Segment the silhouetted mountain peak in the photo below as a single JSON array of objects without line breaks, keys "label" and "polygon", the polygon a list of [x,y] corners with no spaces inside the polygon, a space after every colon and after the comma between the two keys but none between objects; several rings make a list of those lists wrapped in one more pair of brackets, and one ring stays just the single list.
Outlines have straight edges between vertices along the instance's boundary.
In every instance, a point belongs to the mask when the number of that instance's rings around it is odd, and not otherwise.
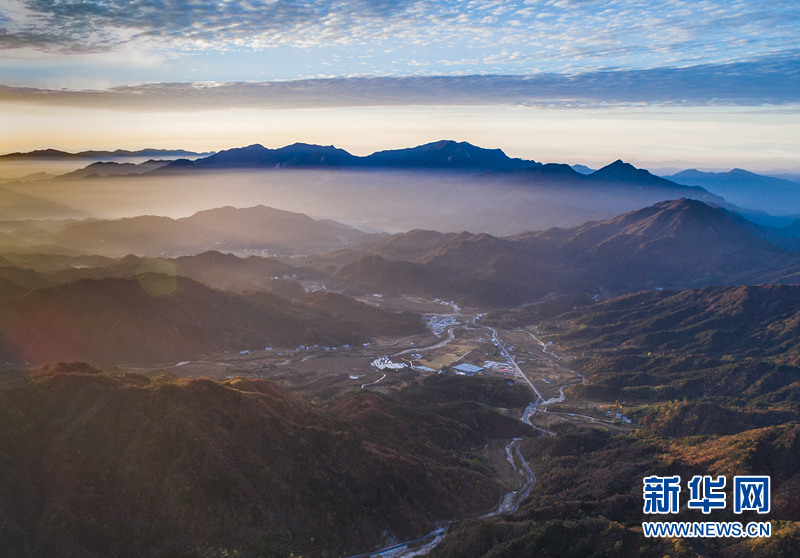
[{"label": "silhouetted mountain peak", "polygon": [[269,150],[262,145],[257,143],[251,145],[240,148],[236,148],[224,151],[219,153],[238,151],[241,152],[263,152]]},{"label": "silhouetted mountain peak", "polygon": [[539,165],[539,163],[510,158],[500,149],[487,149],[475,146],[467,142],[458,142],[451,140],[441,140],[411,148],[377,152],[363,159],[368,166],[387,167],[412,168],[480,169],[481,170],[511,168],[520,168]]},{"label": "silhouetted mountain peak", "polygon": [[355,156],[344,150],[331,145],[327,146],[322,146],[313,144],[299,143],[293,144],[273,151],[280,159],[279,166],[340,166],[357,165],[360,158]]},{"label": "silhouetted mountain peak", "polygon": [[355,156],[344,150],[331,145],[325,146],[302,143],[296,143],[277,149],[268,149],[259,144],[226,150],[193,162],[177,161],[161,172],[169,172],[178,168],[265,168],[333,166],[337,167],[372,168],[467,169],[473,170],[514,169],[541,166],[536,162],[508,157],[501,149],[485,149],[466,142],[458,142],[451,140],[441,140],[411,148],[381,151],[365,157]]},{"label": "silhouetted mountain peak", "polygon": [[332,145],[324,146],[300,142],[296,142],[292,144],[275,150],[277,152],[289,152],[296,153],[300,152],[319,153],[346,153],[346,151]]},{"label": "silhouetted mountain peak", "polygon": [[47,149],[35,150],[28,152],[16,152],[3,155],[0,158],[13,160],[18,159],[30,159],[41,158],[45,159],[50,158],[66,158],[73,157],[76,155],[55,149],[49,148]]},{"label": "silhouetted mountain peak", "polygon": [[[755,234],[753,225],[722,209],[714,208],[700,201],[682,198],[682,199],[660,202],[649,207],[622,215],[602,223],[612,224],[615,231],[608,239],[617,242],[625,238],[637,245],[637,250],[648,243],[662,247],[666,239],[683,247],[684,254],[688,256],[689,252],[724,252],[730,250],[770,250],[775,249]],[[590,224],[583,229],[594,227]]]},{"label": "silhouetted mountain peak", "polygon": [[248,146],[239,148],[234,148],[222,151],[208,157],[194,161],[192,166],[205,167],[237,167],[260,166],[270,166],[274,164],[274,158],[272,155],[272,151],[259,144],[253,144]]},{"label": "silhouetted mountain peak", "polygon": [[498,149],[488,149],[480,148],[467,142],[457,142],[453,140],[439,140],[439,141],[423,145],[422,147],[429,151],[442,151],[450,154],[461,153],[470,158],[470,152],[474,152],[478,150],[483,151],[487,151],[495,153],[502,153],[502,150]]},{"label": "silhouetted mountain peak", "polygon": [[638,169],[632,165],[621,160],[620,158],[609,164],[594,172],[591,176],[595,178],[622,178],[637,177],[644,173],[650,174],[646,171],[641,169]]},{"label": "silhouetted mountain peak", "polygon": [[609,182],[624,183],[629,183],[641,186],[655,186],[678,187],[678,184],[666,179],[655,176],[645,169],[640,169],[619,159],[610,164],[589,175],[592,179]]},{"label": "silhouetted mountain peak", "polygon": [[[302,143],[295,143],[278,149],[269,149],[260,144],[226,150],[196,161],[190,165],[196,168],[270,168],[293,167],[335,166],[357,165],[359,158],[350,154],[346,151],[332,146],[324,146]],[[185,162],[181,166],[187,166]]]}]

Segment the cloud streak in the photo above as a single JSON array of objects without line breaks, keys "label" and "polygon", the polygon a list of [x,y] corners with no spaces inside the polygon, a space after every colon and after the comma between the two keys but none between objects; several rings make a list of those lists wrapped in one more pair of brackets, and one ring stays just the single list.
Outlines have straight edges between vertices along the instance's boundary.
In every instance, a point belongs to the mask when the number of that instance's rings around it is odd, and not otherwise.
[{"label": "cloud streak", "polygon": [[[315,74],[314,56],[331,47],[350,48],[351,60],[365,64],[358,71],[375,75],[407,75],[420,61],[451,73],[473,71],[476,64],[481,73],[527,74],[540,72],[557,73],[622,68],[647,68],[744,61],[794,48],[800,31],[800,4],[793,0],[665,0],[659,3],[641,0],[472,0],[468,1],[362,0],[322,2],[294,0],[0,0],[0,47],[9,57],[37,51],[63,55],[136,48],[177,57],[198,52],[268,51],[279,48],[304,49],[311,52],[304,75]],[[352,73],[342,64],[336,75]],[[391,68],[386,61],[400,61]],[[297,77],[277,74],[271,78]]]},{"label": "cloud streak", "polygon": [[[132,40],[145,40],[199,48],[211,48],[247,41],[255,48],[288,42],[302,43],[343,37],[333,35],[344,30],[347,25],[364,24],[369,21],[389,19],[407,3],[378,0],[355,0],[347,2],[320,2],[276,0],[222,1],[192,0],[112,0],[102,1],[80,0],[7,0],[0,8],[5,29],[0,38],[0,46],[7,48],[27,47],[68,52],[91,52],[107,49]],[[310,30],[318,31],[316,35],[303,36]]]},{"label": "cloud streak", "polygon": [[524,76],[492,75],[396,77],[361,77],[250,83],[246,82],[202,83],[158,83],[93,91],[40,89],[0,86],[0,102],[15,103],[21,102],[55,106],[152,111],[190,111],[237,108],[244,109],[273,109],[428,105],[482,105],[503,104],[555,108],[571,108],[652,105],[683,106],[743,106],[800,104],[800,52],[790,52],[746,63],[710,64],[681,68],[666,68],[588,72],[574,75],[542,74]]}]

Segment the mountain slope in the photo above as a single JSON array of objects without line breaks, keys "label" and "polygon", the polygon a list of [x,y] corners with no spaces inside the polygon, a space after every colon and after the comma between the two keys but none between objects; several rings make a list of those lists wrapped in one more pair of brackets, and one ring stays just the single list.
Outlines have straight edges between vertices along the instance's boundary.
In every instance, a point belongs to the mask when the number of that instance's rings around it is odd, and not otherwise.
[{"label": "mountain slope", "polygon": [[754,234],[757,227],[722,210],[712,208],[698,201],[679,200],[659,204],[612,219],[571,229],[556,229],[528,237],[532,245],[541,246],[542,242],[551,247],[554,257],[559,258],[566,273],[562,279],[569,281],[569,275],[591,278],[599,288],[615,291],[673,285],[689,286],[695,283],[738,282],[760,272],[759,263],[767,264],[766,271],[778,260],[789,265],[794,258]]},{"label": "mountain slope", "polygon": [[371,235],[332,221],[316,221],[303,214],[279,210],[260,205],[243,209],[226,207],[199,212],[189,217],[178,219],[154,216],[143,216],[113,220],[88,220],[68,225],[52,237],[52,242],[66,247],[103,255],[120,256],[131,253],[143,256],[183,255],[213,250],[259,250],[282,254],[313,253],[332,250],[369,239]]},{"label": "mountain slope", "polygon": [[329,308],[317,298],[295,303],[264,293],[241,295],[214,290],[192,280],[181,277],[149,273],[130,279],[82,280],[53,287],[34,290],[6,301],[0,313],[0,343],[5,360],[43,362],[63,360],[83,360],[116,364],[146,364],[183,360],[217,352],[261,348],[268,346],[294,347],[300,344],[319,344],[332,345],[361,342],[380,334],[415,333],[425,330],[420,319],[414,314],[386,313],[353,301]]},{"label": "mountain slope", "polygon": [[[733,354],[741,358],[775,356],[794,362],[800,361],[800,349],[795,342],[800,330],[800,287],[796,285],[759,285],[757,286],[713,287],[685,291],[643,292],[609,300],[581,309],[579,323],[591,324],[596,344],[621,343],[639,347],[642,352],[677,350],[719,357],[725,354]],[[588,332],[576,332],[563,340],[585,338]]]},{"label": "mountain slope", "polygon": [[[593,294],[627,292],[649,288],[768,282],[800,283],[800,258],[796,253],[784,251],[763,239],[760,227],[722,209],[716,209],[698,201],[683,199],[660,203],[604,221],[591,222],[579,227],[527,233],[505,238],[465,233],[458,235],[424,235],[426,254],[419,255],[409,250],[404,235],[396,235],[374,246],[381,256],[372,255],[340,268],[336,277],[378,292],[391,291],[431,295],[472,305],[478,296],[478,303],[489,307],[515,305],[535,300],[549,293],[589,292]],[[393,248],[399,255],[416,256],[412,262],[394,261]],[[415,230],[408,238],[421,237],[422,233]]]},{"label": "mountain slope", "polygon": [[[225,254],[215,251],[208,251],[196,255],[179,257],[174,259],[154,258],[141,258],[130,254],[117,260],[110,260],[95,266],[71,266],[49,274],[54,282],[65,283],[82,279],[133,278],[137,275],[149,272],[187,277],[215,289],[239,292],[256,290],[272,292],[276,287],[285,287],[296,278],[305,278],[318,276],[315,272],[302,268],[293,267],[277,259],[254,256],[240,258],[232,254]],[[302,287],[295,283],[300,293],[304,294]]]},{"label": "mountain slope", "polygon": [[[567,365],[586,379],[568,390],[565,408],[547,410],[583,412],[587,400],[604,409],[606,416],[619,413],[631,420],[635,430],[618,434],[584,424],[552,424],[556,436],[533,439],[524,455],[536,461],[537,486],[515,516],[458,524],[437,551],[441,556],[476,557],[541,554],[554,556],[604,554],[615,556],[769,556],[790,555],[797,546],[797,528],[800,512],[795,495],[800,482],[800,360],[797,346],[800,318],[800,286],[761,285],[706,288],[676,292],[641,292],[594,303],[586,301],[563,305],[560,312],[550,304],[537,313],[531,308],[486,315],[485,322],[493,327],[526,328],[567,355],[578,356]],[[699,539],[689,547],[680,539],[642,537],[641,524],[655,518],[642,512],[642,478],[652,474],[680,475],[684,483],[694,475],[770,475],[772,507],[769,516],[735,514],[729,507],[717,511],[716,521],[770,521],[773,526],[771,537],[755,540],[736,537]],[[707,521],[706,513],[681,507],[680,521]]]},{"label": "mountain slope", "polygon": [[15,383],[0,386],[0,450],[4,473],[0,482],[0,545],[7,556],[106,557],[236,555],[251,556],[346,555],[373,550],[386,535],[408,540],[432,529],[435,521],[492,508],[503,491],[503,485],[486,472],[475,471],[460,455],[483,448],[491,436],[518,436],[524,426],[483,406],[459,401],[460,420],[448,416],[451,407],[421,406],[366,392],[350,393],[324,406],[310,405],[268,381],[238,378],[224,382],[151,378],[135,374],[107,374],[80,363],[57,366]]}]

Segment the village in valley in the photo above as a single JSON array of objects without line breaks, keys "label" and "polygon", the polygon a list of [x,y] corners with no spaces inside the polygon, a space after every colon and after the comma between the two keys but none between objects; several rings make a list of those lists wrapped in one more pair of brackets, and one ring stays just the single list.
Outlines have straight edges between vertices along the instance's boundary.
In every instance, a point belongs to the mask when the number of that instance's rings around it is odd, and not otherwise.
[{"label": "village in valley", "polygon": [[575,357],[561,353],[551,342],[542,339],[536,327],[510,330],[497,330],[482,323],[485,314],[463,309],[453,302],[406,297],[389,298],[376,293],[360,300],[388,310],[410,310],[419,312],[425,322],[427,332],[398,339],[380,338],[364,342],[334,346],[302,344],[296,347],[243,348],[237,352],[214,355],[198,361],[187,361],[160,367],[183,376],[200,376],[218,379],[245,377],[271,379],[288,388],[331,394],[352,390],[367,390],[382,392],[405,387],[433,375],[441,376],[491,378],[502,380],[508,386],[519,386],[530,391],[531,405],[526,408],[501,410],[543,429],[559,422],[574,422],[616,431],[630,430],[632,423],[615,404],[601,405],[583,402],[565,394],[565,389],[584,382],[584,377],[570,368]]}]

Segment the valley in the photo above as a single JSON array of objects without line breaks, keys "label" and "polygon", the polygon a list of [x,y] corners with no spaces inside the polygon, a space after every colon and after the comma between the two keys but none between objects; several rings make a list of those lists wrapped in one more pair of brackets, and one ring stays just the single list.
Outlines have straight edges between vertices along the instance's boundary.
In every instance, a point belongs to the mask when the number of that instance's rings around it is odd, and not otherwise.
[{"label": "valley", "polygon": [[[383,338],[357,345],[325,346],[269,347],[264,350],[245,350],[206,357],[201,361],[185,361],[151,367],[119,367],[117,373],[127,377],[149,378],[160,383],[182,382],[181,378],[209,379],[241,389],[245,382],[270,382],[298,396],[313,409],[328,409],[332,402],[355,392],[370,392],[407,401],[472,401],[492,407],[495,413],[526,425],[509,441],[493,438],[503,431],[487,430],[488,442],[476,456],[504,486],[495,510],[481,514],[480,518],[490,518],[516,512],[534,488],[536,477],[519,448],[523,440],[533,437],[557,435],[551,430],[555,425],[575,424],[615,433],[631,432],[632,427],[626,417],[611,418],[613,406],[592,404],[573,398],[566,402],[564,390],[584,379],[566,366],[571,359],[526,330],[499,330],[479,324],[482,316],[450,304],[417,298],[411,299],[379,299],[383,309],[418,307],[437,309],[440,313],[423,315],[428,325],[428,332],[394,339]],[[380,550],[356,556],[409,556],[416,552],[431,552],[445,539],[450,528],[480,511],[476,509],[461,516],[436,517],[436,528],[425,536],[400,543],[393,543]],[[465,364],[477,371],[458,370]],[[461,420],[474,421],[468,412]]]},{"label": "valley", "polygon": [[622,0],[312,1],[276,0],[0,0],[0,558],[796,558],[800,542],[800,1],[631,2]]},{"label": "valley", "polygon": [[[608,555],[755,556],[795,547],[800,517],[792,495],[798,484],[800,261],[791,230],[758,224],[706,191],[687,189],[619,161],[579,179],[569,168],[518,160],[467,144],[437,143],[356,160],[325,147],[296,145],[275,151],[253,146],[187,162],[140,168],[120,194],[163,181],[212,184],[221,171],[258,172],[258,179],[299,180],[307,189],[330,177],[326,200],[335,200],[343,183],[365,200],[393,170],[382,204],[392,206],[392,191],[406,201],[419,194],[431,216],[442,215],[443,193],[470,200],[450,222],[478,228],[405,229],[400,232],[337,222],[336,203],[318,217],[265,205],[208,208],[183,216],[131,215],[5,220],[0,249],[0,362],[0,463],[7,474],[0,486],[0,544],[22,558],[50,555],[77,556],[397,556],[466,557],[588,554],[594,548]],[[762,540],[693,540],[644,537],[641,478],[651,475],[771,475],[773,537]],[[544,187],[572,207],[637,190],[622,214],[593,211],[598,220],[553,223],[525,213],[535,203],[544,213],[557,198],[541,196]],[[117,177],[72,176],[78,187],[101,198]],[[36,188],[58,189],[67,179],[36,182]],[[425,195],[407,180],[444,188]],[[411,207],[400,205],[380,214],[392,220]],[[503,224],[486,232],[482,218]],[[523,214],[539,226],[524,228]]]}]

